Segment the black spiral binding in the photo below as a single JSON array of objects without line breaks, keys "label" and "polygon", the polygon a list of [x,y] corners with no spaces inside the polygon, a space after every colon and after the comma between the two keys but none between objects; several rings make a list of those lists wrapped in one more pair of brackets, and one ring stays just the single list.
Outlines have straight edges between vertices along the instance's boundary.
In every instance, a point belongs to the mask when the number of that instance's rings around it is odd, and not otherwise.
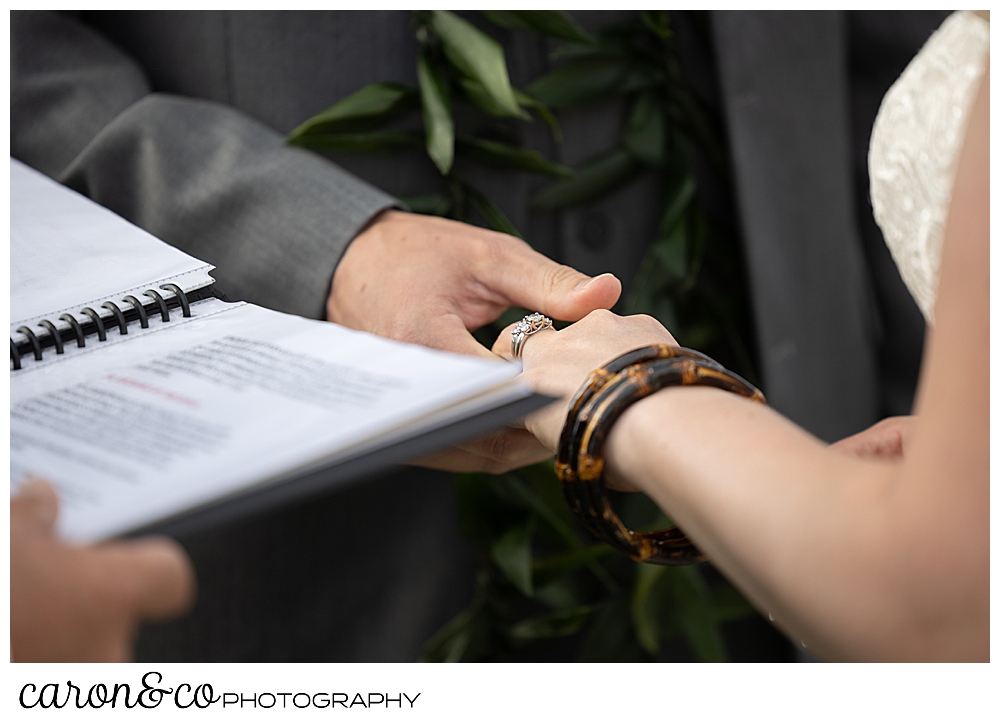
[{"label": "black spiral binding", "polygon": [[[159,313],[163,322],[170,322],[170,308],[180,308],[183,317],[191,317],[190,301],[215,295],[209,288],[186,293],[176,284],[168,283],[158,286],[161,290],[172,292],[173,296],[166,298],[157,290],[149,289],[143,292],[143,296],[149,297],[148,308],[134,295],[126,295],[119,304],[108,300],[100,306],[112,313],[111,319],[102,318],[99,313],[89,306],[81,309],[76,316],[68,313],[61,314],[57,320],[67,322],[69,328],[60,330],[52,320],[44,319],[36,324],[46,333],[39,335],[28,326],[19,326],[16,331],[24,335],[28,341],[19,344],[10,338],[10,356],[13,370],[22,369],[22,357],[30,351],[36,361],[42,361],[45,349],[53,348],[58,356],[65,353],[65,343],[75,341],[78,347],[86,347],[86,337],[96,334],[98,342],[106,341],[108,330],[117,328],[119,336],[128,334],[128,324],[138,320],[141,328],[149,328],[148,318],[150,311]],[[106,322],[111,322],[110,327],[106,327]]]}]

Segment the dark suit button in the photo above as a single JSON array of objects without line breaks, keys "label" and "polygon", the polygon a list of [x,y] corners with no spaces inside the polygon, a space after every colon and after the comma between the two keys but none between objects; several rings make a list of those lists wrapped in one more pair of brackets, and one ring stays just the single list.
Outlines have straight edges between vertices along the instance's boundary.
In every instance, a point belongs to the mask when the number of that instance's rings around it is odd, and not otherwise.
[{"label": "dark suit button", "polygon": [[611,226],[604,214],[594,211],[585,211],[580,214],[577,232],[579,243],[587,249],[594,252],[602,251],[608,247],[612,239],[612,231]]}]

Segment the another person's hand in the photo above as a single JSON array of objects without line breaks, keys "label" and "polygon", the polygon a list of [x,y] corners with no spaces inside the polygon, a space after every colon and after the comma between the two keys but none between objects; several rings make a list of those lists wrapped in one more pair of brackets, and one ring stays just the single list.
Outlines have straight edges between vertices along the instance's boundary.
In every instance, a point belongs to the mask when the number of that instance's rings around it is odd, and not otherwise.
[{"label": "another person's hand", "polygon": [[59,541],[53,531],[59,505],[54,490],[44,482],[32,481],[24,485],[10,503],[10,623],[11,654],[14,661],[113,662],[130,660],[133,640],[140,622],[164,620],[184,612],[193,601],[195,586],[193,569],[183,550],[171,540],[150,538],[128,542],[114,542],[88,547],[71,547]]},{"label": "another person's hand", "polygon": [[[674,338],[655,318],[646,315],[620,316],[608,311],[594,311],[580,321],[560,331],[545,329],[527,337],[522,349],[524,378],[539,392],[557,397],[561,400],[525,418],[525,426],[549,451],[556,449],[571,399],[590,373],[628,351],[658,343],[676,345]],[[511,325],[502,332],[494,347],[494,352],[506,358],[511,359]]]},{"label": "another person's hand", "polygon": [[863,431],[834,443],[831,447],[859,457],[877,457],[885,459],[902,458],[906,439],[910,432],[913,420],[913,416],[897,416],[884,419]]},{"label": "another person's hand", "polygon": [[[335,272],[327,305],[327,319],[343,325],[397,340],[455,352],[492,357],[490,351],[477,342],[470,332],[495,320],[509,307],[523,307],[560,320],[576,321],[596,309],[609,309],[619,299],[621,284],[611,273],[592,278],[539,254],[518,238],[449,220],[391,210],[382,213],[351,242]],[[505,429],[419,461],[422,465],[452,470],[500,472],[544,459],[551,454],[524,430]]]}]

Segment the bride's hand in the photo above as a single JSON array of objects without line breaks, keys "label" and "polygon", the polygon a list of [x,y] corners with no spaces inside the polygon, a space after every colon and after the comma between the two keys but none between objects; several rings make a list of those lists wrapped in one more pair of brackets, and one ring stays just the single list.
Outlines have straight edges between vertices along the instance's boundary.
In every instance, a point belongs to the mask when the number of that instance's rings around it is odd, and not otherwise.
[{"label": "bride's hand", "polygon": [[887,460],[902,458],[905,452],[906,440],[912,434],[913,416],[897,416],[884,419],[863,431],[834,443],[830,447],[860,457],[875,457]]},{"label": "bride's hand", "polygon": [[[644,315],[622,317],[605,310],[597,310],[564,330],[544,329],[529,336],[522,346],[523,377],[538,391],[561,400],[525,418],[525,426],[549,450],[555,450],[566,416],[570,400],[591,372],[630,350],[657,343],[677,344],[671,334],[654,318]],[[511,360],[511,325],[500,334],[493,348],[494,353]]]}]

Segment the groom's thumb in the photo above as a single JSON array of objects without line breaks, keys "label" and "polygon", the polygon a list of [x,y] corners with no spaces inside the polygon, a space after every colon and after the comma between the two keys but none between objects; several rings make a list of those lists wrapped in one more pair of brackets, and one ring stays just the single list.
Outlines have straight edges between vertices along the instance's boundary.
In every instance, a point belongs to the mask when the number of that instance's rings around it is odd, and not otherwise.
[{"label": "groom's thumb", "polygon": [[568,266],[558,264],[524,244],[508,243],[500,259],[496,259],[485,269],[484,280],[486,286],[505,297],[509,305],[523,307],[564,321],[577,321],[596,309],[611,309],[621,294],[621,283],[614,275],[607,273],[592,278]]}]

